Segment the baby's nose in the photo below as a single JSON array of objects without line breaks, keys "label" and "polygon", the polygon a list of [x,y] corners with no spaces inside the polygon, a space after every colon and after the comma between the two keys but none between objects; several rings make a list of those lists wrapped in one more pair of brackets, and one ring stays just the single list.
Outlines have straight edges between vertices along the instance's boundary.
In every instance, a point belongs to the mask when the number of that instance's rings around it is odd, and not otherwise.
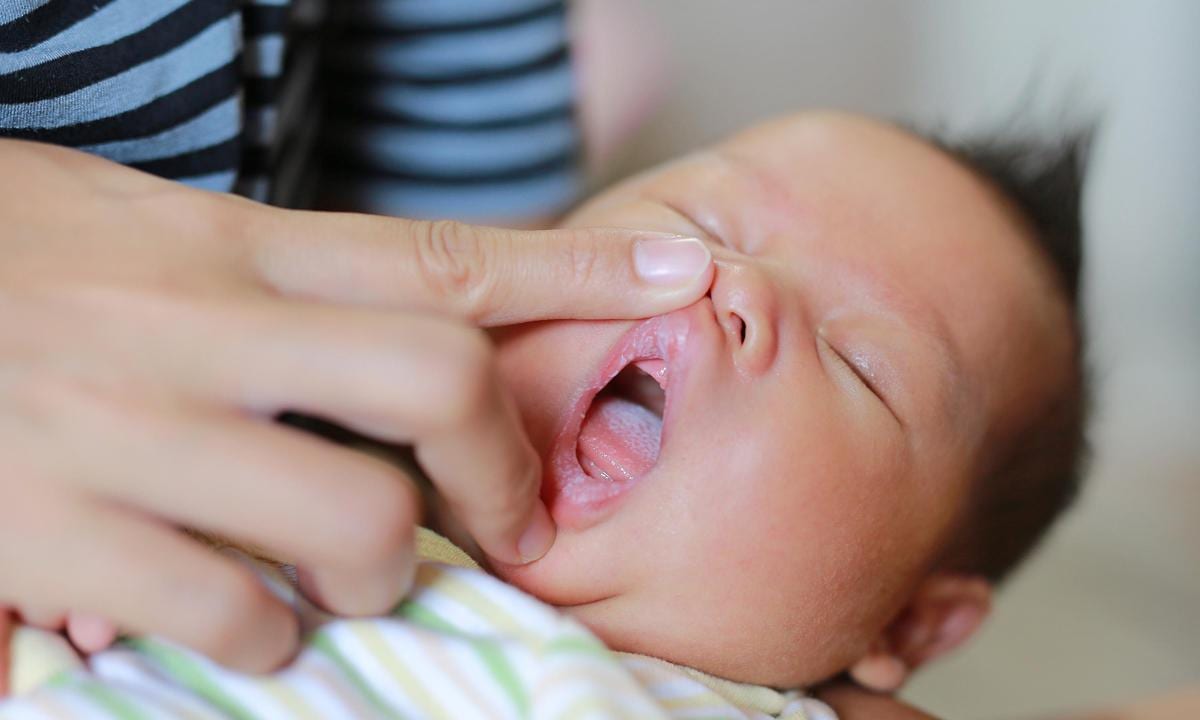
[{"label": "baby's nose", "polygon": [[764,269],[745,261],[717,259],[714,281],[710,293],[719,323],[725,329],[728,345],[732,350],[734,363],[741,372],[754,375],[763,373],[774,363],[778,348],[779,310],[777,296],[768,274]]}]

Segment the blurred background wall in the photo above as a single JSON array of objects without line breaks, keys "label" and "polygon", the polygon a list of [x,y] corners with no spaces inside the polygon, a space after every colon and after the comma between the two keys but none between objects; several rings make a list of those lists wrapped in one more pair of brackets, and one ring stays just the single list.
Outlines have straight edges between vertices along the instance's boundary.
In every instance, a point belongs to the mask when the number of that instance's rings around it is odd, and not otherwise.
[{"label": "blurred background wall", "polygon": [[617,164],[624,173],[684,152],[761,118],[806,107],[835,106],[909,120],[957,134],[1008,126],[1017,118],[1028,127],[1050,129],[1097,114],[1102,120],[1087,199],[1089,229],[1087,283],[1092,366],[1098,389],[1092,439],[1096,453],[1089,486],[1078,508],[1002,595],[994,617],[972,648],[922,674],[906,694],[912,701],[951,718],[1030,718],[1120,701],[1187,683],[1200,683],[1200,3],[1193,0],[1014,0],[982,2],[959,0],[639,0],[658,25],[671,70],[663,105]]}]

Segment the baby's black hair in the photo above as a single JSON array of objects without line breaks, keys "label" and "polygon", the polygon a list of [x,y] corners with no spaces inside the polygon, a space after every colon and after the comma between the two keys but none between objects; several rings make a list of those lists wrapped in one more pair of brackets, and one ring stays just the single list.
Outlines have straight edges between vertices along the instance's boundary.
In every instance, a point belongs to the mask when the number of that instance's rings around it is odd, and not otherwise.
[{"label": "baby's black hair", "polygon": [[980,141],[954,142],[930,139],[933,144],[986,181],[1001,194],[1032,231],[1032,239],[1052,269],[1070,311],[1074,348],[1069,382],[1061,388],[1048,409],[1009,442],[975,485],[969,510],[942,563],[942,569],[980,575],[998,584],[1036,547],[1056,519],[1073,503],[1081,487],[1089,455],[1085,437],[1090,391],[1083,359],[1084,335],[1079,280],[1083,264],[1082,196],[1092,132],[1088,130],[1064,135],[1052,141],[1030,137],[1015,139],[995,137]]}]

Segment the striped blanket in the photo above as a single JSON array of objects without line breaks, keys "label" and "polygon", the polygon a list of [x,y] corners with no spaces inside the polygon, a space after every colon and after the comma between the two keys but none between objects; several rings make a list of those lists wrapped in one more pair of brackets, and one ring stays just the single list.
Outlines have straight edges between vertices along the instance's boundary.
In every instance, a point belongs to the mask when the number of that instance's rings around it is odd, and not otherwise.
[{"label": "striped blanket", "polygon": [[[211,719],[424,718],[786,718],[790,720],[831,720],[829,708],[801,694],[729,682],[649,657],[611,652],[583,627],[553,608],[482,572],[441,538],[423,533],[421,563],[413,593],[387,618],[364,620],[335,619],[316,610],[297,595],[279,570],[257,563],[270,587],[296,607],[308,632],[305,647],[291,666],[271,676],[250,676],[229,671],[185,649],[151,638],[126,639],[84,663],[43,646],[62,639],[36,630],[22,629],[13,647],[17,696],[0,704],[0,718],[16,720],[67,718],[134,720],[157,718]],[[59,659],[58,667],[30,668],[35,657]]]}]

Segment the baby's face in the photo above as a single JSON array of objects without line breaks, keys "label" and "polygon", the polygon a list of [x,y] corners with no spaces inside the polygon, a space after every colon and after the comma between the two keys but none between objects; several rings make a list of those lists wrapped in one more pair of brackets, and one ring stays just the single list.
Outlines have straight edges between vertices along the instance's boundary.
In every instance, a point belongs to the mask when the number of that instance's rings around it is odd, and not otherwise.
[{"label": "baby's face", "polygon": [[[1022,227],[987,186],[927,144],[891,127],[846,116],[808,115],[760,126],[732,140],[623,183],[575,212],[567,224],[670,231],[703,238],[712,249],[718,268],[709,298],[650,322],[554,322],[513,328],[498,336],[502,372],[516,394],[533,440],[546,461],[544,495],[559,526],[557,542],[543,559],[526,567],[497,569],[506,579],[575,615],[616,649],[655,655],[734,679],[786,686],[821,680],[861,657],[931,567],[961,515],[970,483],[992,446],[1037,411],[1067,368],[1067,314]],[[626,363],[633,362],[666,384],[660,451],[654,393],[621,380],[595,395]]]}]

